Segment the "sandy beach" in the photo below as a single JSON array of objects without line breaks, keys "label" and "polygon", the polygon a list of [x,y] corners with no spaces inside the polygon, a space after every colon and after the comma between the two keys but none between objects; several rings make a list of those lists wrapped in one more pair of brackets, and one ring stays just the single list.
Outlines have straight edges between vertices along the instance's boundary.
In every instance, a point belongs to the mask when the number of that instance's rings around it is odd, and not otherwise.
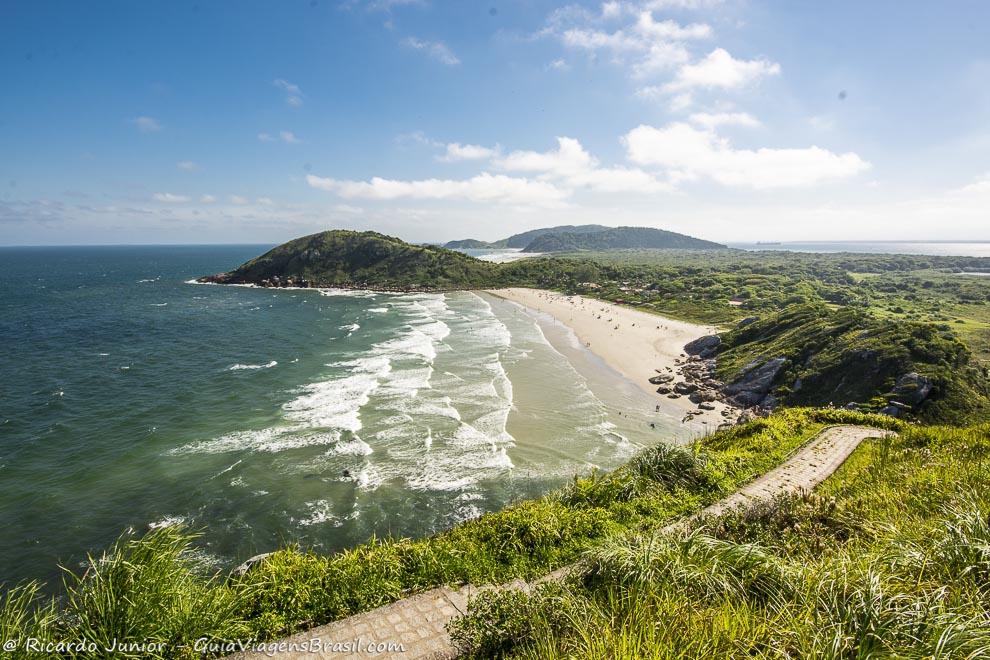
[{"label": "sandy beach", "polygon": [[[487,290],[489,294],[550,315],[560,322],[570,327],[581,342],[610,366],[645,391],[656,397],[657,402],[664,410],[698,411],[698,406],[685,397],[671,399],[655,393],[656,387],[647,381],[659,372],[679,372],[677,360],[682,358],[684,345],[693,340],[716,331],[715,327],[684,322],[595,299],[576,295],[570,296],[551,291],[522,288]],[[702,412],[693,418],[692,423],[713,428],[726,421],[720,412],[727,407],[721,402],[715,402],[715,410]]]}]

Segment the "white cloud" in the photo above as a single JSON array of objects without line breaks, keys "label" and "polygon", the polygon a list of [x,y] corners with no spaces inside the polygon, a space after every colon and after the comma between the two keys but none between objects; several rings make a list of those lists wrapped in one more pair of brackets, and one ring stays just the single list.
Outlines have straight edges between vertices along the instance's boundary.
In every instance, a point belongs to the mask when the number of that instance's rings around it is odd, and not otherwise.
[{"label": "white cloud", "polygon": [[230,203],[237,205],[245,205],[249,203],[248,199],[242,196],[236,195],[230,195],[229,198]]},{"label": "white cloud", "polygon": [[545,68],[550,71],[566,71],[570,69],[569,65],[563,58],[558,58],[548,63]]},{"label": "white cloud", "polygon": [[969,196],[990,194],[990,171],[980,177],[973,183],[954,189],[950,190],[947,194],[953,197]]},{"label": "white cloud", "polygon": [[568,194],[549,183],[486,173],[482,173],[466,180],[452,180],[430,179],[406,181],[384,179],[376,176],[369,181],[340,180],[309,175],[305,178],[311,187],[332,192],[345,199],[395,200],[403,198],[423,200],[466,200],[474,202],[555,207],[559,205]]},{"label": "white cloud", "polygon": [[557,137],[558,149],[549,152],[515,151],[496,161],[496,166],[502,170],[535,173],[545,180],[551,180],[567,188],[586,188],[599,192],[609,193],[628,192],[648,193],[669,190],[670,185],[657,180],[653,175],[641,170],[620,167],[610,168],[601,168],[597,159],[585,150],[577,139],[566,137]]},{"label": "white cloud", "polygon": [[700,88],[707,89],[740,89],[764,77],[781,73],[779,64],[762,59],[752,60],[741,60],[733,58],[731,54],[721,48],[717,48],[696,64],[687,64],[681,67],[674,80],[664,86],[664,91],[673,92]]},{"label": "white cloud", "polygon": [[[569,6],[551,13],[546,28],[540,32],[540,36],[550,36],[559,40],[565,47],[597,54],[600,50],[608,53],[612,61],[627,68],[631,76],[641,78],[657,74],[688,62],[690,58],[687,42],[710,38],[713,33],[709,25],[702,23],[683,25],[672,20],[656,20],[651,10],[622,2],[605,2],[598,14],[577,6]],[[617,29],[607,29],[603,24],[629,16],[633,19]]]},{"label": "white cloud", "polygon": [[714,131],[697,129],[685,123],[676,122],[661,128],[642,125],[627,133],[623,138],[630,160],[638,164],[661,167],[674,181],[693,180],[705,177],[724,185],[763,189],[812,185],[832,180],[848,178],[868,169],[871,165],[852,152],[837,154],[816,146],[796,149],[761,148],[756,150],[736,149],[725,139],[718,136]]},{"label": "white cloud", "polygon": [[192,161],[186,160],[177,162],[176,167],[180,170],[190,172],[198,170],[199,168],[198,164]]},{"label": "white cloud", "polygon": [[557,137],[558,149],[547,152],[523,151],[515,151],[496,161],[496,166],[501,169],[513,171],[543,173],[558,177],[564,177],[588,171],[597,165],[597,161],[585,150],[578,140],[568,137]]},{"label": "white cloud", "polygon": [[282,141],[287,143],[294,144],[300,143],[299,139],[293,132],[284,130],[279,132],[279,134]]},{"label": "white cloud", "polygon": [[200,197],[200,203],[207,204],[211,204],[216,203],[217,199],[214,195],[205,194]]},{"label": "white cloud", "polygon": [[284,79],[278,78],[273,81],[273,85],[286,93],[286,101],[288,105],[295,107],[302,105],[304,96],[299,86]]},{"label": "white cloud", "polygon": [[264,206],[270,206],[274,205],[274,201],[268,197],[259,197],[255,200],[257,204]]},{"label": "white cloud", "polygon": [[172,194],[173,193],[163,193],[159,192],[152,195],[152,199],[155,201],[165,203],[185,203],[191,201],[188,196]]},{"label": "white cloud", "polygon": [[138,130],[144,133],[157,132],[161,131],[163,127],[157,119],[147,116],[140,116],[129,120]]},{"label": "white cloud", "polygon": [[498,152],[497,148],[490,148],[477,145],[454,143],[450,143],[445,146],[445,154],[437,159],[443,162],[453,162],[469,160],[481,160],[490,158],[496,155]]},{"label": "white cloud", "polygon": [[268,133],[263,132],[257,134],[257,140],[264,142],[272,142],[276,139]]},{"label": "white cloud", "polygon": [[414,37],[409,37],[401,42],[404,46],[427,53],[432,58],[446,65],[451,66],[458,65],[460,61],[447,45],[442,42],[421,40]]},{"label": "white cloud", "polygon": [[753,128],[761,126],[761,122],[750,114],[742,112],[725,112],[717,113],[699,112],[690,115],[689,120],[693,123],[709,129],[713,129],[723,125],[748,127]]}]

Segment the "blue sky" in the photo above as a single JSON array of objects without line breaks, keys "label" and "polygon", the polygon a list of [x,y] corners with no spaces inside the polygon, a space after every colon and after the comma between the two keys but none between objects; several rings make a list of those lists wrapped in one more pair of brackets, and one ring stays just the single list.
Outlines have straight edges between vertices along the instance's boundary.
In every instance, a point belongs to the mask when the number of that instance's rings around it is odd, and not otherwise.
[{"label": "blue sky", "polygon": [[542,225],[590,222],[655,226],[722,241],[828,239],[990,239],[990,10],[986,2],[760,2],[752,0],[620,0],[608,2],[385,0],[287,0],[276,2],[64,2],[7,0],[0,13],[0,244],[275,242],[326,228],[376,229],[416,241],[498,237]]}]

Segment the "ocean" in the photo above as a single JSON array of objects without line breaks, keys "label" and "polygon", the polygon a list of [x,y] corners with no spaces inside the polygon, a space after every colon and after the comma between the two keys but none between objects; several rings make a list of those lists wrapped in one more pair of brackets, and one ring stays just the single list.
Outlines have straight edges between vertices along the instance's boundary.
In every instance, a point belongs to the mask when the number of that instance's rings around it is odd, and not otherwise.
[{"label": "ocean", "polygon": [[816,241],[801,242],[759,243],[728,243],[729,247],[748,250],[789,251],[817,253],[842,253],[899,254],[941,256],[990,257],[990,241]]},{"label": "ocean", "polygon": [[201,551],[220,568],[292,542],[324,552],[356,545],[372,536],[420,536],[562,485],[576,473],[616,467],[645,445],[688,439],[692,433],[672,417],[654,415],[654,399],[604,365],[563,325],[485,293],[393,294],[332,290],[281,290],[193,284],[191,278],[228,269],[264,251],[267,246],[0,248],[0,522],[0,584],[36,578],[54,584],[61,565],[77,569],[88,552],[99,552],[126,529],[142,530],[180,522],[202,532]]}]

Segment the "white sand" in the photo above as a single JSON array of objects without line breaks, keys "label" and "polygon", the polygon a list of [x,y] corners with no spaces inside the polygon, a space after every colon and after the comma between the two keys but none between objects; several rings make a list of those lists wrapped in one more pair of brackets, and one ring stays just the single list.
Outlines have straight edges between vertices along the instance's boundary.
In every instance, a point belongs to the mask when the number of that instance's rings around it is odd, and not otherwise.
[{"label": "white sand", "polygon": [[[671,412],[697,410],[697,406],[686,397],[671,399],[655,393],[656,387],[647,381],[659,372],[668,373],[668,367],[679,375],[679,368],[675,361],[682,356],[684,345],[697,338],[717,331],[716,327],[693,324],[582,296],[568,296],[551,291],[522,288],[489,290],[487,293],[553,316],[556,320],[570,327],[581,342],[613,368],[645,391],[654,395],[663,409]],[[727,406],[717,401],[715,411],[704,411],[693,420],[695,424],[715,426],[725,421],[720,412]]]}]

